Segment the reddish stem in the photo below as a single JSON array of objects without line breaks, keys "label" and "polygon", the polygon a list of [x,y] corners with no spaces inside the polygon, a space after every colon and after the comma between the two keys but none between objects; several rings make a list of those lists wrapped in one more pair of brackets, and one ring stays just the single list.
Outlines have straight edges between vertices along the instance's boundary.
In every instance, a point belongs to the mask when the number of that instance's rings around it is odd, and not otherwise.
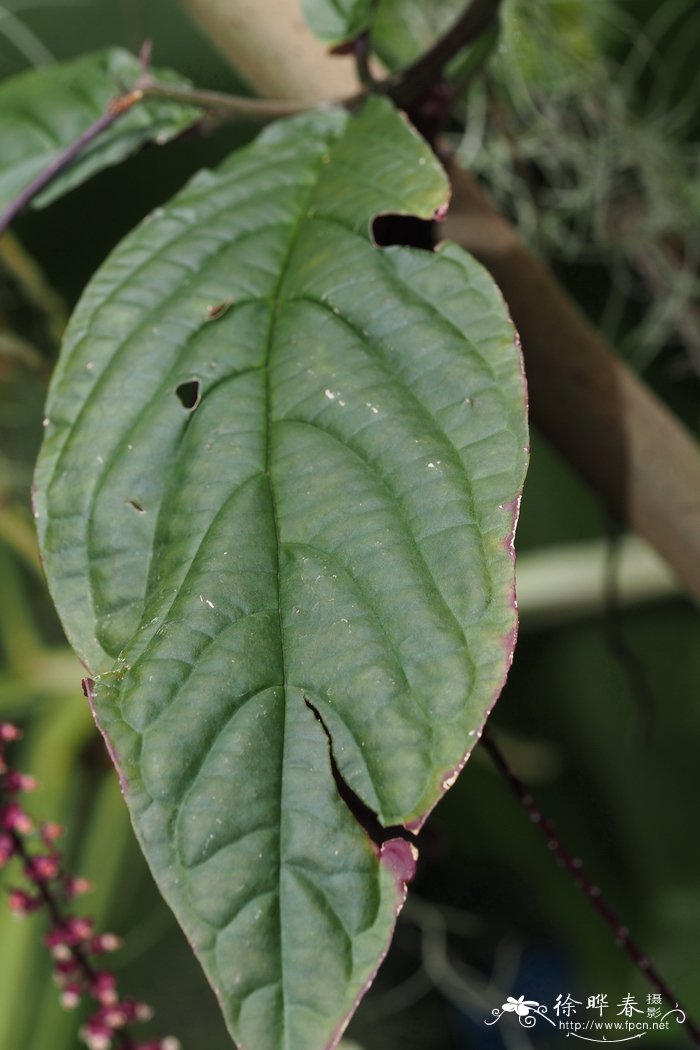
[{"label": "reddish stem", "polygon": [[102,133],[143,98],[143,90],[135,89],[113,101],[104,113],[68,146],[59,153],[25,188],[6,208],[0,215],[0,236],[32,200],[65,169]]},{"label": "reddish stem", "polygon": [[617,914],[602,896],[600,888],[588,878],[583,869],[582,862],[571,853],[561,841],[552,821],[544,815],[523,783],[512,769],[488,730],[483,730],[481,742],[489,754],[496,767],[535,825],[540,829],[550,849],[572,877],[575,884],[585,895],[590,903],[612,932],[618,945],[624,950],[634,965],[647,979],[654,988],[670,1003],[684,1011],[687,1030],[694,1044],[700,1047],[700,1028],[690,1017],[669,986],[630,936],[629,931]]}]

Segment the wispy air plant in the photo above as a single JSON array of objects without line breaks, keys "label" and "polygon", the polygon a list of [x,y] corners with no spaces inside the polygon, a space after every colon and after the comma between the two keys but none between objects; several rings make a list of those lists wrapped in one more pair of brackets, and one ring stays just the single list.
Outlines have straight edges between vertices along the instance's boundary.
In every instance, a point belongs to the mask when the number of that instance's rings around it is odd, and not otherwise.
[{"label": "wispy air plant", "polygon": [[88,881],[67,871],[58,844],[63,829],[55,823],[43,823],[37,826],[25,809],[22,796],[37,787],[35,779],[10,766],[6,759],[7,746],[20,738],[20,730],[12,724],[0,722],[0,869],[11,870],[14,861],[22,873],[22,884],[9,887],[8,905],[20,917],[43,911],[50,924],[43,941],[53,958],[53,972],[63,1006],[72,1010],[89,1001],[96,1007],[80,1028],[80,1038],[91,1050],[180,1050],[179,1041],[172,1037],[142,1041],[132,1033],[134,1026],[153,1017],[151,1007],[139,1001],[120,997],[114,975],[102,965],[102,957],[120,946],[120,939],[112,933],[97,933],[92,919],[73,913],[74,901],[91,890]]},{"label": "wispy air plant", "polygon": [[[700,197],[697,190],[700,155],[690,133],[695,89],[679,100],[677,74],[687,61],[686,44],[697,38],[698,11],[685,0],[670,0],[643,28],[616,3],[606,0],[591,5],[584,0],[548,0],[535,6],[524,0],[512,0],[505,5],[500,45],[490,61],[485,82],[471,86],[465,101],[465,133],[459,148],[461,163],[483,176],[500,206],[513,216],[520,233],[535,250],[555,261],[604,265],[610,272],[609,294],[596,320],[639,369],[648,365],[671,339],[682,346],[690,367],[700,374]],[[634,316],[626,306],[635,303]]]}]

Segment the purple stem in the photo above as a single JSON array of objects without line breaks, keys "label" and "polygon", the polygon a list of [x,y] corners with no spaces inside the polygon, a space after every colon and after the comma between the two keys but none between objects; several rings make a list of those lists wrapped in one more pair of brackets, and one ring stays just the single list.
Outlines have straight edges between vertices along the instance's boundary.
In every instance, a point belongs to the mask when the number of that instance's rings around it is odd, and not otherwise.
[{"label": "purple stem", "polygon": [[135,90],[113,101],[106,112],[91,125],[72,143],[60,152],[24,189],[6,208],[0,215],[0,236],[31,201],[36,196],[55,178],[73,163],[86,147],[90,144],[143,97],[143,91]]},{"label": "purple stem", "polygon": [[584,894],[614,935],[616,942],[626,953],[634,965],[669,1003],[681,1008],[685,1014],[687,1030],[694,1044],[700,1047],[700,1028],[688,1015],[669,986],[655,969],[648,958],[631,938],[628,930],[616,913],[603,898],[599,887],[588,878],[583,870],[581,861],[568,851],[559,838],[553,823],[542,813],[524,784],[511,768],[489,731],[484,730],[481,741],[495,765],[529,816],[532,823],[538,827],[544,836],[550,849],[572,877],[575,884]]}]

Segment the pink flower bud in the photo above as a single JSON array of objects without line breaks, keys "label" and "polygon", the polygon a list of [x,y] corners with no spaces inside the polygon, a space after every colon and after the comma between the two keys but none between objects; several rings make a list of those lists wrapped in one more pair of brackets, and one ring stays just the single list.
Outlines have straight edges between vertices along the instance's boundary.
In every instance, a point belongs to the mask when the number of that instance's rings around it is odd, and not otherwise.
[{"label": "pink flower bud", "polygon": [[51,948],[58,944],[65,943],[65,932],[61,927],[56,927],[48,931],[44,936],[44,942],[47,947]]},{"label": "pink flower bud", "polygon": [[17,727],[9,723],[0,722],[0,741],[15,741],[21,738],[22,733]]},{"label": "pink flower bud", "polygon": [[36,897],[18,889],[14,889],[9,892],[8,902],[10,910],[18,914],[26,915],[31,913],[40,908],[43,903],[41,897]]},{"label": "pink flower bud", "polygon": [[19,804],[15,802],[11,802],[0,809],[0,828],[9,831],[14,831],[21,835],[28,834],[33,830],[33,824],[30,817],[26,814]]},{"label": "pink flower bud", "polygon": [[81,990],[79,986],[75,985],[67,985],[61,993],[60,998],[61,1005],[62,1005],[67,1009],[74,1009],[81,1003]]},{"label": "pink flower bud", "polygon": [[[108,1046],[111,1046],[111,1038],[113,1034],[113,1028],[105,1022],[102,1009],[90,1018],[82,1028],[81,1034],[87,1043],[87,1037],[93,1038],[106,1037],[109,1041]],[[93,1046],[89,1042],[88,1046]]]},{"label": "pink flower bud", "polygon": [[68,876],[64,882],[64,893],[69,900],[73,900],[76,897],[90,892],[93,888],[90,881],[80,876]]},{"label": "pink flower bud", "polygon": [[51,948],[51,953],[54,959],[60,962],[66,962],[72,959],[72,954],[71,949],[66,943],[58,943]]},{"label": "pink flower bud", "polygon": [[89,1050],[110,1050],[112,1043],[110,1034],[99,1032],[92,1032],[84,1028],[79,1033],[82,1040],[87,1046]]},{"label": "pink flower bud", "polygon": [[116,989],[116,981],[113,975],[106,971],[101,971],[96,973],[91,983],[90,991],[93,996],[99,1003],[105,1006],[110,1006],[116,1004],[118,1000]]},{"label": "pink flower bud", "polygon": [[91,954],[100,954],[114,951],[120,948],[122,943],[121,939],[116,935],[112,933],[105,933],[94,937],[90,943],[89,950]]},{"label": "pink flower bud", "polygon": [[46,822],[42,824],[41,831],[42,838],[46,845],[51,845],[63,835],[64,828],[60,824],[53,822]]},{"label": "pink flower bud", "polygon": [[68,944],[70,938],[68,933],[64,927],[58,926],[47,932],[44,936],[44,943],[50,950],[55,959],[62,960],[66,960],[73,957]]},{"label": "pink flower bud", "polygon": [[3,787],[7,792],[32,791],[38,787],[38,781],[33,777],[16,770],[10,770],[6,773]]},{"label": "pink flower bud", "polygon": [[105,1011],[102,1016],[104,1024],[111,1030],[116,1030],[125,1027],[130,1019],[129,1015],[129,1011],[125,1009],[121,1004],[116,1004]]},{"label": "pink flower bud", "polygon": [[51,855],[39,855],[32,857],[25,867],[25,873],[28,879],[36,883],[50,881],[56,878],[60,871],[60,857],[56,854]]},{"label": "pink flower bud", "polygon": [[57,961],[54,967],[54,976],[61,981],[68,977],[72,976],[79,971],[79,963],[71,953],[68,948],[69,957]]},{"label": "pink flower bud", "polygon": [[92,920],[88,918],[75,916],[67,917],[65,924],[66,938],[66,944],[74,945],[92,938],[94,929],[94,924]]}]

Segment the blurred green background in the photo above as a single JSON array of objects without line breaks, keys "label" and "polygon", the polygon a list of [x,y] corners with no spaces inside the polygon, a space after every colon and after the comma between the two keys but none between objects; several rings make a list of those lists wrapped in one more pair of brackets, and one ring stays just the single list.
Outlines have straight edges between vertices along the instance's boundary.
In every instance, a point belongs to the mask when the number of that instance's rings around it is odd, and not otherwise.
[{"label": "blurred green background", "polygon": [[[700,1014],[700,844],[697,815],[700,786],[700,650],[697,611],[637,548],[630,550],[616,602],[605,586],[611,527],[592,495],[535,432],[519,534],[522,629],[513,670],[491,722],[497,739],[565,840],[687,1006]],[[150,147],[44,210],[25,215],[0,247],[0,718],[20,723],[26,733],[16,763],[42,780],[42,790],[31,800],[34,814],[66,824],[69,865],[96,883],[87,907],[100,926],[124,934],[126,947],[113,958],[122,989],[156,1006],[155,1030],[178,1035],[187,1050],[222,1050],[229,1045],[213,998],[139,856],[117,786],[80,689],[81,668],[67,647],[44,587],[31,524],[30,478],[42,431],[42,406],[64,319],[94,269],[129,228],[202,166],[214,164],[253,133],[231,125],[207,137],[192,135],[166,147]],[[695,432],[698,428],[698,366],[677,321],[697,309],[696,254],[680,276],[671,312],[645,295],[633,269],[631,249],[591,222],[590,205],[609,206],[586,181],[592,157],[639,180],[653,215],[633,247],[649,245],[662,225],[684,220],[686,243],[700,247],[696,83],[700,18],[693,2],[547,0],[542,23],[528,24],[528,3],[510,3],[505,42],[495,56],[490,89],[470,92],[452,134],[540,253],[548,256],[579,301]],[[565,874],[484,754],[478,750],[423,832],[422,861],[387,961],[347,1035],[365,1050],[491,1050],[560,1045],[561,1035],[483,1022],[511,994],[552,1005],[558,993],[580,1000],[604,992],[612,1005],[630,992],[643,1004],[650,989]],[[203,87],[242,90],[234,75],[171,0],[84,0],[80,2],[7,0],[0,8],[0,75],[5,76],[111,44],[137,48],[150,37],[157,65],[175,68]],[[74,1050],[79,1018],[59,1008],[42,939],[42,916],[19,921],[0,906],[0,1050]],[[615,108],[586,131],[570,114],[590,100],[591,76],[603,64],[626,72]],[[493,129],[488,119],[494,90],[511,125]],[[689,1044],[680,1029],[648,1040],[666,1048]],[[658,174],[660,156],[674,171]],[[646,599],[624,597],[644,586]],[[669,210],[670,185],[681,188]],[[547,116],[538,127],[533,108]]]}]

